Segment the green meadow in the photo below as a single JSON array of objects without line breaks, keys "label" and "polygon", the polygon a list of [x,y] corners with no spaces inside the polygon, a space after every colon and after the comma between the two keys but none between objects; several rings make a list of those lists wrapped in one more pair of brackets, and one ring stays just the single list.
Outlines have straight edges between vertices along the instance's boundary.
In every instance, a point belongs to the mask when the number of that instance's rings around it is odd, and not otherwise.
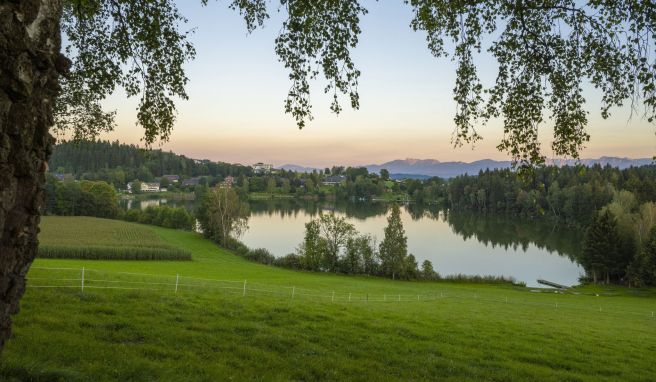
[{"label": "green meadow", "polygon": [[[652,290],[634,290],[616,287],[581,287],[564,293],[516,286],[391,280],[293,271],[252,263],[221,249],[198,234],[100,219],[59,218],[57,226],[93,223],[100,233],[104,225],[122,225],[127,232],[147,231],[167,245],[191,252],[192,261],[139,261],[68,259],[36,259],[28,276],[28,288],[15,319],[14,334],[0,358],[0,380],[33,381],[143,381],[208,381],[231,380],[291,381],[342,380],[371,381],[445,380],[534,381],[653,381],[656,371],[653,355],[656,350],[656,293]],[[45,217],[41,239],[51,238],[50,221]],[[80,245],[90,245],[94,237],[80,238]]]}]

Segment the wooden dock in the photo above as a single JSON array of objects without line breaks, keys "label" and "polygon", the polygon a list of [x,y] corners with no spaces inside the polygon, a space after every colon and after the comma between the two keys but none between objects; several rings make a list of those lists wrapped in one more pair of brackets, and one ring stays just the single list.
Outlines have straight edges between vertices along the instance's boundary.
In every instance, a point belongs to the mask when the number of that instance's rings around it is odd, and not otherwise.
[{"label": "wooden dock", "polygon": [[538,279],[537,282],[540,284],[546,285],[552,287],[560,289],[569,289],[570,287],[546,280],[542,279]]}]

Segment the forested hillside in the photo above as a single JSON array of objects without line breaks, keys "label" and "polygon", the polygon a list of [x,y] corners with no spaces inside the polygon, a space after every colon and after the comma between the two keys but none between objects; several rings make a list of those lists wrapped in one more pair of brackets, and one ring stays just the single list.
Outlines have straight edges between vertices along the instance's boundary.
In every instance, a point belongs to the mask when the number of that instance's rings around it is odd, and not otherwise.
[{"label": "forested hillside", "polygon": [[165,174],[174,174],[182,176],[194,176],[209,175],[213,176],[242,175],[251,175],[252,167],[205,160],[197,160],[173,153],[160,150],[146,150],[138,146],[106,141],[85,141],[73,142],[63,141],[55,146],[49,164],[51,171],[62,173],[72,173],[75,177],[98,180],[104,180],[114,184],[119,184],[136,179],[144,181],[150,181],[154,178]]},{"label": "forested hillside", "polygon": [[475,210],[488,213],[497,213],[534,217],[550,215],[569,225],[587,226],[599,209],[611,202],[616,193],[623,190],[633,194],[637,204],[656,201],[656,166],[634,167],[622,170],[613,167],[596,165],[591,167],[580,166],[568,167],[556,167],[550,166],[536,169],[530,177],[518,177],[512,170],[481,171],[478,176],[462,176],[451,179],[448,184],[448,199],[451,208]]}]

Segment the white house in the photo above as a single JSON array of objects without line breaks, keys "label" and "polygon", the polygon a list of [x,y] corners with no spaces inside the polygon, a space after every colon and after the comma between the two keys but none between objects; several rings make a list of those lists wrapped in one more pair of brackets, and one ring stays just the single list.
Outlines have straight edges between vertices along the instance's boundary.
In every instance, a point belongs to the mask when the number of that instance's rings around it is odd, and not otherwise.
[{"label": "white house", "polygon": [[[141,182],[140,185],[140,191],[143,192],[159,192],[160,190],[160,185],[159,183],[155,183]],[[127,186],[127,189],[129,193],[133,192],[132,188],[134,182],[130,182]]]},{"label": "white house", "polygon": [[266,164],[264,163],[261,162],[257,163],[252,166],[255,173],[258,174],[264,174],[269,173],[273,170],[273,165],[271,164]]}]

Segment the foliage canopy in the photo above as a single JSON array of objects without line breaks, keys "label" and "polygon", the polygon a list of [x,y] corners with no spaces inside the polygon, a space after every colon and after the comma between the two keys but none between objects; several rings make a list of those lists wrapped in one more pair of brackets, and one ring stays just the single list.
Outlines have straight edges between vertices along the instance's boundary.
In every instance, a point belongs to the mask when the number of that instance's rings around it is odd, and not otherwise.
[{"label": "foliage canopy", "polygon": [[[539,129],[550,123],[554,131],[552,148],[556,155],[576,157],[589,139],[586,129],[589,113],[585,107],[584,86],[588,83],[603,93],[601,115],[608,119],[612,107],[630,102],[633,112],[644,104],[644,116],[652,123],[656,114],[656,8],[651,1],[631,0],[616,2],[560,0],[508,1],[403,0],[415,13],[409,27],[426,34],[428,50],[437,57],[451,55],[456,64],[457,77],[453,92],[457,108],[453,144],[474,143],[481,138],[475,127],[497,117],[504,121],[504,137],[497,148],[508,153],[516,164],[527,166],[544,163],[538,136]],[[103,112],[100,102],[120,85],[129,96],[140,96],[137,121],[145,130],[145,143],[168,139],[175,120],[175,98],[188,98],[184,88],[188,81],[182,65],[194,57],[195,51],[182,27],[187,22],[171,0],[70,0],[66,3],[62,26],[69,44],[65,52],[73,63],[57,105],[57,129],[72,129],[75,137],[89,137],[113,127],[113,112]],[[291,84],[285,103],[285,111],[294,117],[300,129],[311,119],[310,81],[322,75],[326,81],[324,92],[332,95],[331,110],[336,114],[342,110],[340,95],[346,95],[353,109],[359,108],[358,83],[360,72],[350,54],[359,42],[361,18],[368,12],[359,0],[328,1],[280,0],[278,10],[287,13],[275,43],[276,55],[289,72]],[[233,0],[228,6],[242,15],[249,33],[263,25],[269,16],[266,0]],[[492,86],[484,86],[477,72],[477,57],[486,50],[498,63],[496,80]]]}]

